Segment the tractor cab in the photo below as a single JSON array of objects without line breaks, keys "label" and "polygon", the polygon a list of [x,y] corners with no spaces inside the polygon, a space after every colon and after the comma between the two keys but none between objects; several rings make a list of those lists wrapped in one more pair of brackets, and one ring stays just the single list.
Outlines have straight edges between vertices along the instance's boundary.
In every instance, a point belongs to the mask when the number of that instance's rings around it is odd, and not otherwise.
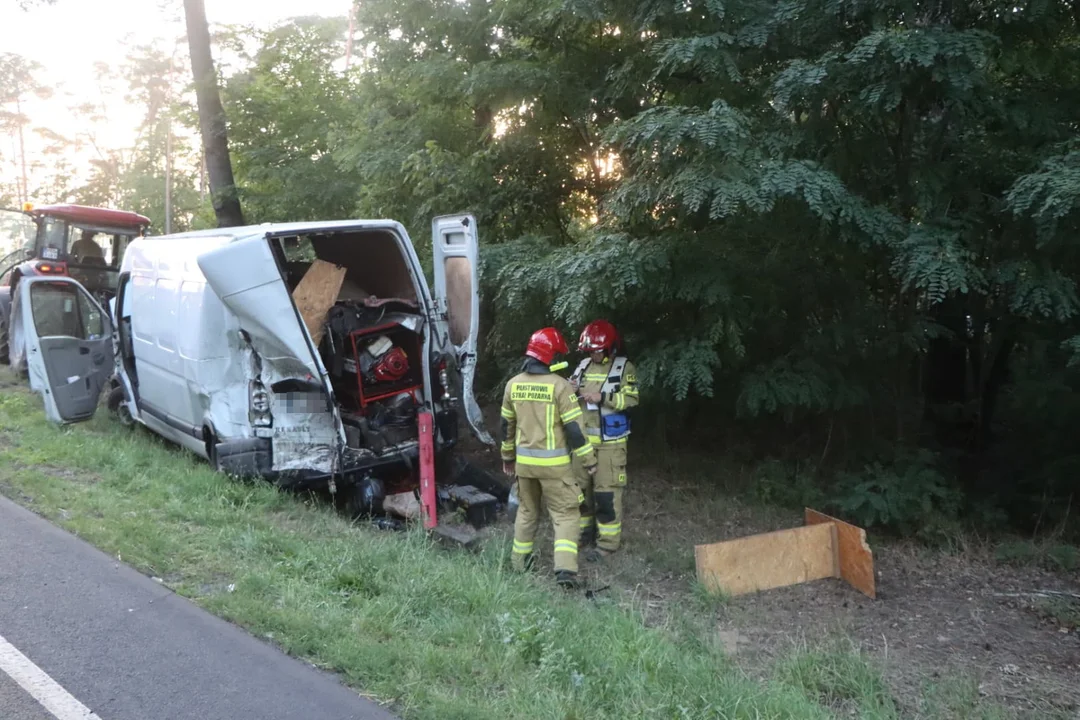
[{"label": "tractor cab", "polygon": [[144,236],[150,220],[137,213],[67,204],[34,206],[28,203],[20,210],[0,210],[0,362],[7,362],[9,355],[9,334],[12,299],[21,278],[39,276],[67,276],[76,280],[105,307],[115,295],[122,258],[127,247],[135,238]]}]

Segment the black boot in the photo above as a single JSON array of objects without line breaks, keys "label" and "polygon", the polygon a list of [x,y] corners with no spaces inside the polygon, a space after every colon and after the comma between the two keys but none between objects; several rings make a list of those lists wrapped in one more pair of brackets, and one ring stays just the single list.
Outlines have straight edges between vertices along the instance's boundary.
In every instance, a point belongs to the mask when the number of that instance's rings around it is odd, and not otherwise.
[{"label": "black boot", "polygon": [[577,588],[580,586],[576,571],[560,570],[555,573],[557,586],[564,588],[562,589],[572,590]]}]

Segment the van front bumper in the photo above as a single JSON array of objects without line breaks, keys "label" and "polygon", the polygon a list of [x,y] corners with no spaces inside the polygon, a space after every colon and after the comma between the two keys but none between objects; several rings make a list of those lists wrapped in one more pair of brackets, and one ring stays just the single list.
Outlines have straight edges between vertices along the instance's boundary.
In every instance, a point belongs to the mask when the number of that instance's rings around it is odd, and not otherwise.
[{"label": "van front bumper", "polygon": [[222,472],[243,477],[250,476],[258,476],[267,477],[272,475],[272,444],[269,438],[248,438],[217,443],[216,449],[218,466]]},{"label": "van front bumper", "polygon": [[[218,465],[221,471],[232,475],[244,477],[258,476],[282,486],[301,490],[317,487],[325,483],[332,475],[322,471],[306,470],[273,471],[273,457],[272,440],[268,438],[245,438],[217,443],[216,449]],[[413,468],[419,467],[419,450],[417,441],[411,441],[378,455],[346,453],[339,478],[347,483],[387,468],[403,466]],[[435,414],[439,435],[436,439],[436,457],[443,458],[454,448],[458,439],[456,415],[453,411],[445,411]]]}]

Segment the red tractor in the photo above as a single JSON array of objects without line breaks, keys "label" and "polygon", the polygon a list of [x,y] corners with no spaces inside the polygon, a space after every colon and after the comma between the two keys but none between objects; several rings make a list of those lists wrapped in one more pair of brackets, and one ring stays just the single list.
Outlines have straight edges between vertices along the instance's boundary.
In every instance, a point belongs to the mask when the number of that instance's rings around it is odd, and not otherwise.
[{"label": "red tractor", "polygon": [[137,213],[67,204],[35,206],[26,203],[22,211],[0,209],[0,341],[0,362],[7,363],[10,357],[9,336],[11,305],[14,291],[21,277],[39,275],[65,275],[76,279],[106,307],[115,293],[123,254],[127,246],[134,238],[144,235],[150,223],[149,219]]}]

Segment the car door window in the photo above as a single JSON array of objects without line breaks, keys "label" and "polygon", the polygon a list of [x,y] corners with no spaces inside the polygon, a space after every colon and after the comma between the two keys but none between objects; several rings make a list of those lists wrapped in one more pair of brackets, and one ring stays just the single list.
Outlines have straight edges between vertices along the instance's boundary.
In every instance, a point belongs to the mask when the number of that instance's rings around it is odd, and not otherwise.
[{"label": "car door window", "polygon": [[101,338],[105,335],[105,330],[104,321],[97,305],[94,304],[86,293],[78,289],[76,295],[79,308],[79,318],[86,335],[83,339],[94,340]]},{"label": "car door window", "polygon": [[35,283],[30,289],[31,307],[36,333],[40,337],[71,337],[82,340],[92,340],[104,336],[104,323],[100,312],[78,287],[69,283]]}]

